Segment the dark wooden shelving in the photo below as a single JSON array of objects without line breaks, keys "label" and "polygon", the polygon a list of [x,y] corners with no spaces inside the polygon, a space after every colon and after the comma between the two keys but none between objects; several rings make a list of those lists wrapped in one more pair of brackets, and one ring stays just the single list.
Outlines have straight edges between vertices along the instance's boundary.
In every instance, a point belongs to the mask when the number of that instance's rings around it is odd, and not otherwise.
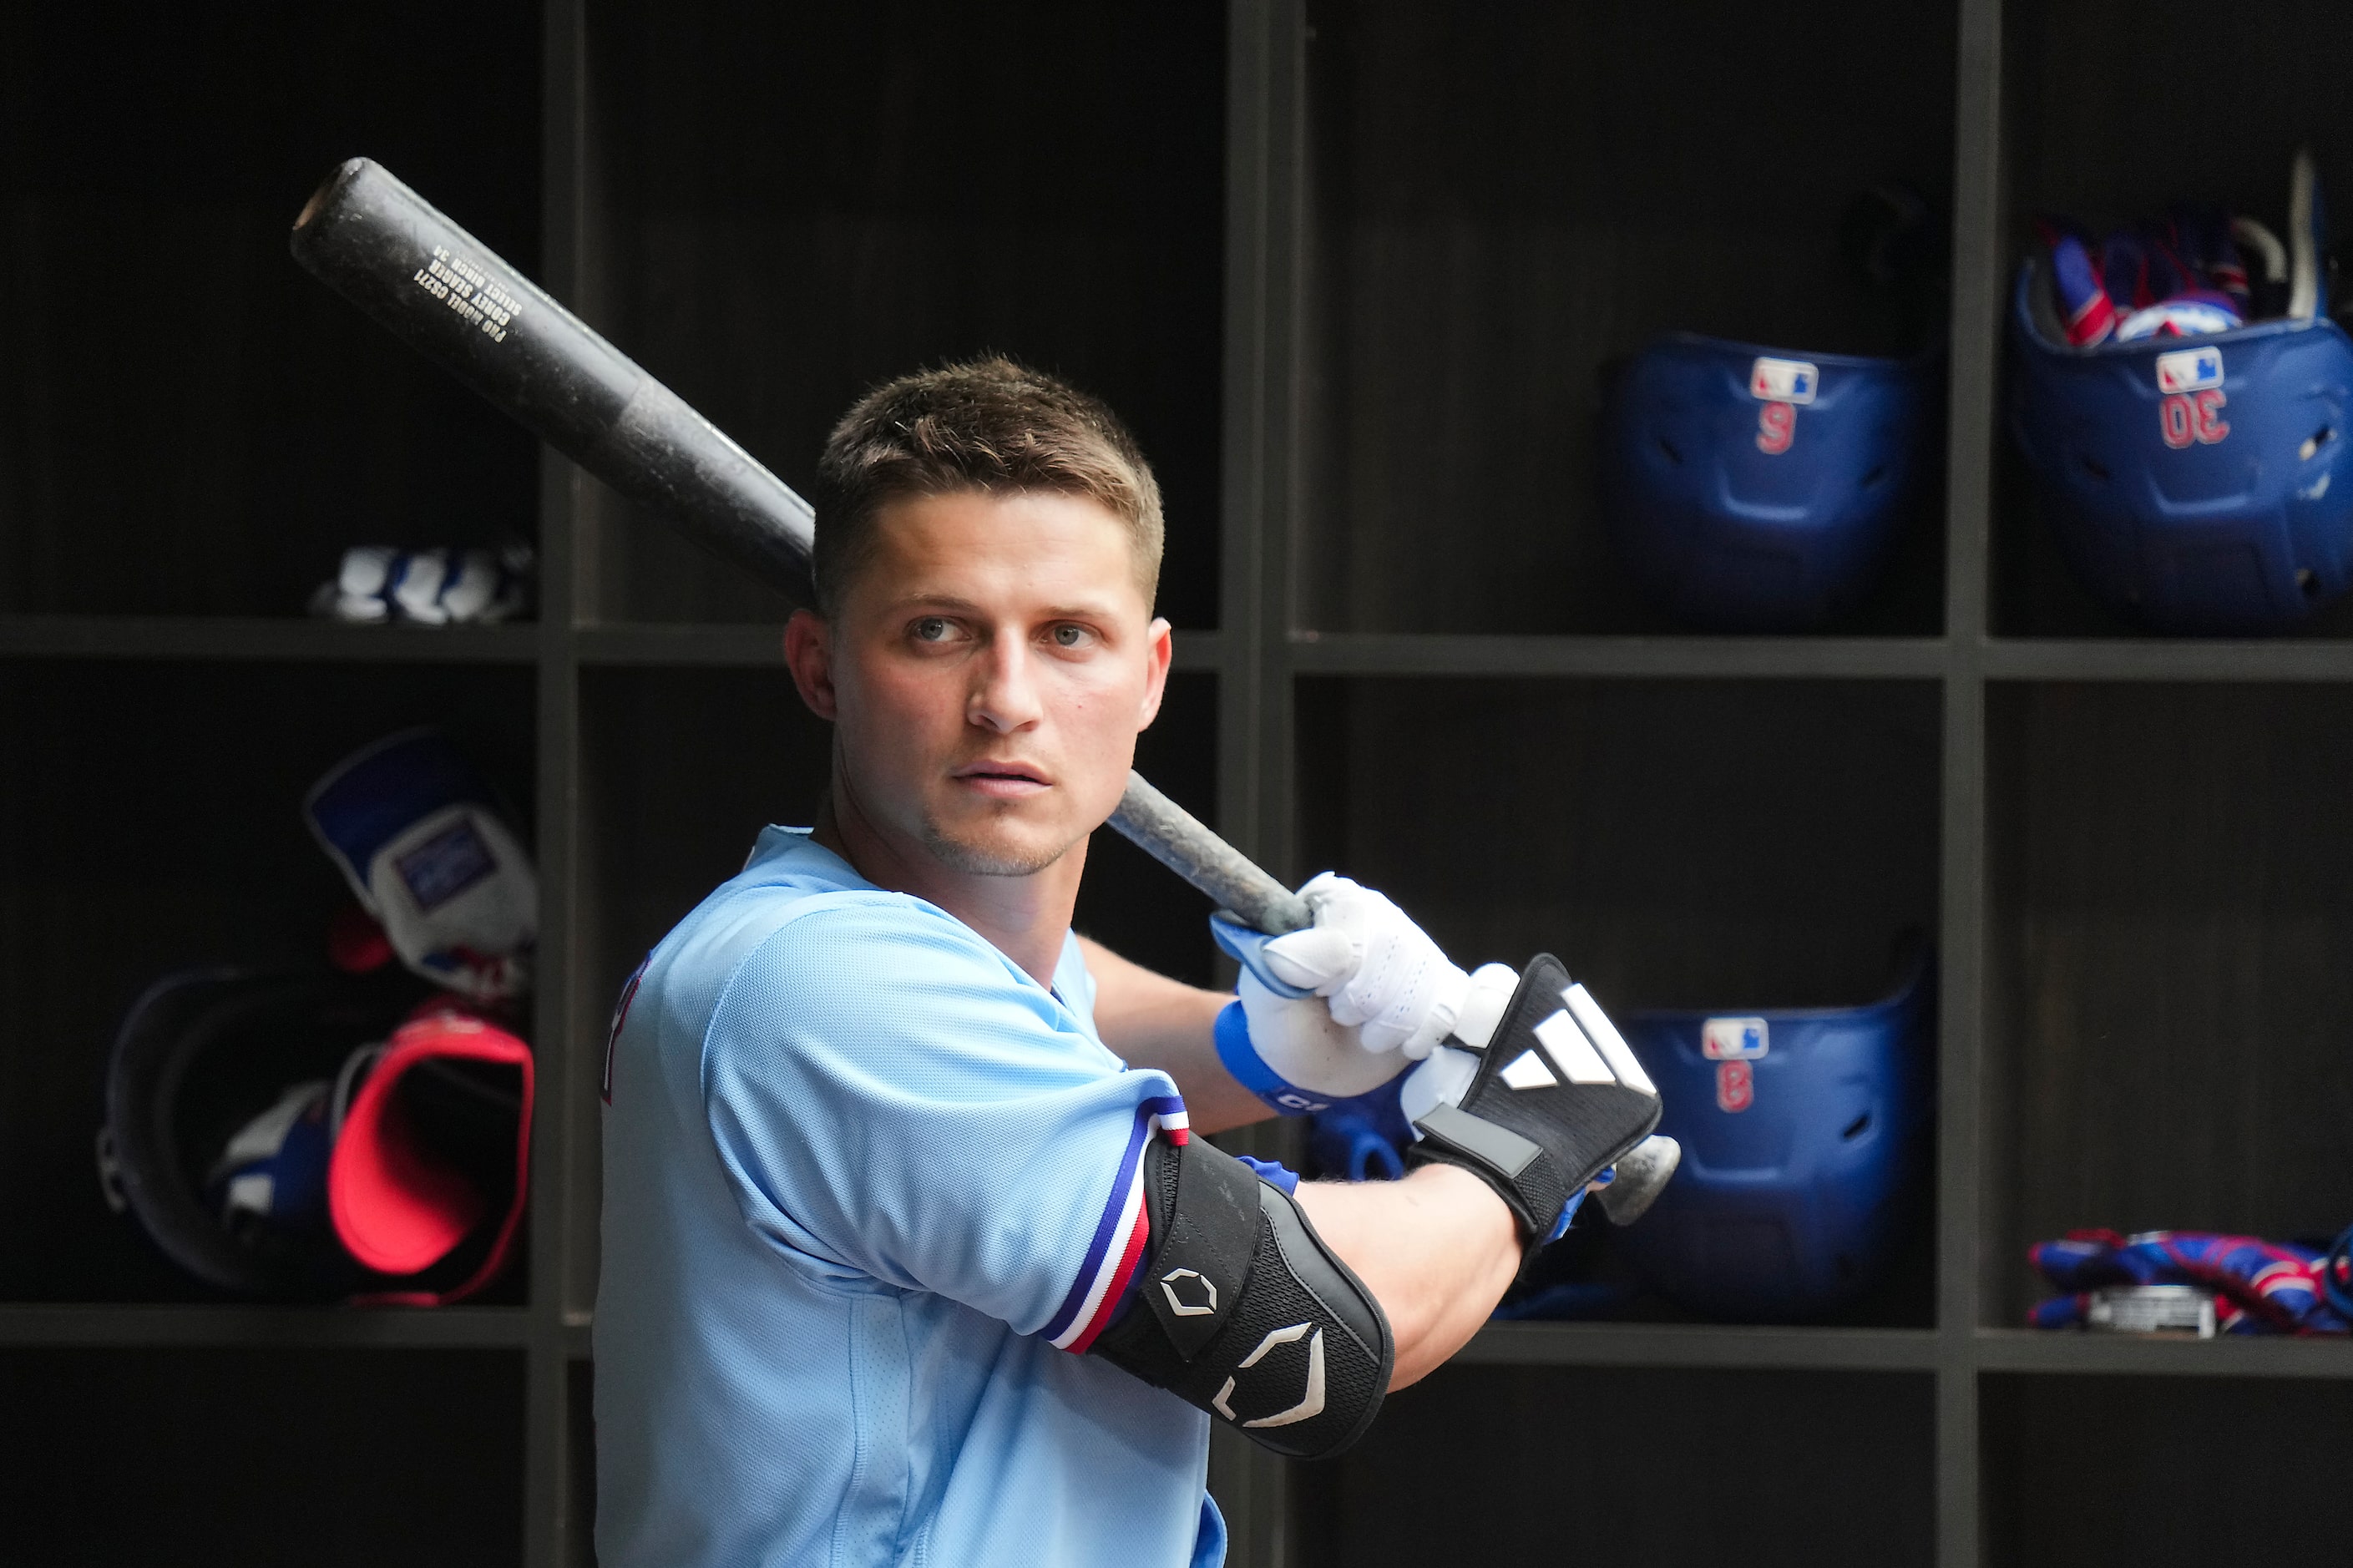
[{"label": "dark wooden shelving", "polygon": [[522,624],[480,626],[358,626],[295,618],[185,616],[0,615],[0,657],[147,660],[210,660],[342,663],[529,663],[537,658],[540,642],[536,625]]},{"label": "dark wooden shelving", "polygon": [[[2154,640],[2093,612],[2025,506],[1997,414],[2004,310],[2031,213],[2151,174],[2101,125],[2141,125],[2154,73],[2055,47],[2165,35],[2122,0],[1977,0],[1893,21],[1853,0],[1712,5],[1676,16],[1430,0],[1273,0],[1124,17],[1071,2],[983,41],[993,97],[1128,81],[1096,107],[1114,119],[1087,147],[1023,132],[1061,181],[913,155],[974,112],[955,50],[905,59],[872,19],[812,9],[759,22],[755,46],[639,0],[563,0],[505,16],[543,48],[507,60],[542,139],[529,191],[481,169],[491,142],[347,145],[347,108],[322,99],[270,182],[212,191],[225,256],[281,264],[282,223],[325,160],[367,151],[498,244],[756,451],[806,455],[860,384],[920,360],[1005,346],[1078,375],[1142,426],[1170,498],[1168,604],[1182,630],[1163,721],[1141,765],[1276,872],[1337,865],[1385,886],[1478,958],[1543,940],[1634,1002],[1781,982],[1834,999],[1866,984],[1898,923],[1936,930],[1942,1045],[1934,1204],[1920,1217],[1925,1283],[1873,1327],[1500,1322],[1403,1396],[1365,1456],[1313,1471],[1220,1436],[1211,1483],[1227,1509],[1235,1568],[1313,1568],[1335,1496],[1366,1564],[1406,1537],[1381,1515],[1425,1505],[1385,1478],[1424,1474],[1432,1434],[1475,1431],[1566,1465],[1590,1445],[1556,1406],[1591,1394],[1642,1410],[1653,1375],[1694,1421],[1737,1406],[1759,1431],[1826,1420],[1848,1461],[1873,1463],[1876,1555],[1836,1530],[1775,1514],[1816,1560],[1974,1568],[2056,1506],[2031,1468],[2078,1388],[2138,1411],[2149,1387],[2194,1383],[2248,1431],[2287,1404],[2353,1431],[2353,1342],[2231,1339],[2200,1344],[2011,1328],[2028,1287],[2018,1247],[2070,1223],[2315,1223],[2340,1197],[2353,605],[2275,641]],[[43,1381],[113,1365],[115,1398],[153,1361],[499,1363],[519,1384],[515,1493],[528,1568],[586,1562],[596,1262],[595,1074],[611,987],[759,825],[806,809],[826,753],[782,670],[774,599],[629,517],[610,493],[541,454],[535,538],[546,564],[540,624],[424,630],[254,614],[293,603],[343,543],[337,487],[372,486],[356,515],[388,539],[414,520],[487,542],[529,500],[533,463],[512,432],[303,279],[224,327],[250,361],[199,425],[211,445],[259,418],[282,437],[181,468],[132,466],[89,490],[156,548],[119,566],[85,498],[41,479],[0,521],[0,930],[29,969],[0,1046],[44,1189],[111,1222],[91,1193],[83,1117],[105,1031],[135,971],[227,923],[310,942],[311,903],[335,891],[290,816],[314,750],[345,730],[443,717],[495,754],[535,818],[544,902],[529,1304],[432,1312],[205,1304],[115,1233],[84,1255],[28,1205],[37,1245],[124,1300],[0,1304],[0,1362]],[[1694,635],[1631,601],[1579,487],[1593,464],[1592,378],[1631,339],[1663,325],[1725,327],[1756,303],[1812,314],[1802,326],[1851,326],[1774,182],[1816,216],[1899,153],[1950,196],[1949,458],[1881,589],[1831,635]],[[1139,958],[1207,973],[1198,900],[1107,837],[1081,922]],[[2249,134],[2200,142],[2196,180],[2284,177],[2284,126],[2334,101],[2284,17],[2331,16],[2316,0],[2269,14],[2242,42],[2291,84],[2252,109]],[[36,462],[1,465],[9,484],[103,448],[121,421],[158,417],[150,392],[199,383],[176,349],[136,395],[48,379],[0,459],[46,419],[85,416]],[[152,873],[170,858],[127,847],[141,801],[205,804],[204,887]],[[800,81],[817,58],[796,18],[844,47],[799,102],[681,94],[744,61]],[[1775,760],[1761,783],[1694,804],[1711,737]],[[1667,1563],[1750,1542],[1740,1517],[1681,1521]],[[1705,88],[1781,63],[1789,121]],[[2166,1164],[2211,1100],[2253,1133]],[[1584,1503],[1598,1540],[1648,1538],[1609,1487]],[[908,0],[905,30],[943,38],[976,25],[941,0]],[[123,926],[93,955],[61,939],[58,914]],[[2178,1068],[2218,1051],[2246,1068],[2226,1094]],[[1715,1495],[1707,1456],[1651,1498]],[[99,721],[119,710],[171,741],[110,741]],[[42,197],[37,227],[87,216],[80,195]],[[2323,171],[2353,179],[2353,140],[2322,137]],[[875,103],[928,102],[909,124],[860,121]],[[1600,163],[1562,139],[1590,122],[1610,138]],[[1554,1542],[1540,1510],[1495,1550]],[[1779,1486],[1841,1485],[1810,1454]],[[2143,1006],[2142,970],[2162,968],[2167,1001]],[[1866,110],[1884,135],[1831,135]]]},{"label": "dark wooden shelving", "polygon": [[117,1348],[164,1347],[217,1348],[283,1346],[406,1348],[523,1348],[531,1342],[535,1315],[521,1307],[464,1307],[432,1310],[385,1309],[220,1305],[7,1304],[0,1306],[0,1350],[47,1347]]},{"label": "dark wooden shelving", "polygon": [[1933,1331],[1803,1327],[1558,1322],[1498,1322],[1486,1327],[1457,1358],[1480,1364],[1529,1366],[1633,1366],[1931,1372],[1939,1366],[1939,1338]]},{"label": "dark wooden shelving", "polygon": [[1935,679],[1944,673],[1948,653],[1942,638],[1742,637],[1692,636],[1485,636],[1463,634],[1328,633],[1296,631],[1286,638],[1283,656],[1297,675],[1741,679]]},{"label": "dark wooden shelving", "polygon": [[1599,1322],[1504,1322],[1487,1326],[1459,1356],[1464,1362],[1493,1365],[1660,1366],[1739,1369],[1795,1368],[2000,1373],[2353,1379],[2353,1341],[2341,1337],[2222,1336],[2205,1342],[2126,1335],[1986,1329],[1957,1337],[1929,1331],[1791,1326],[1650,1324]]},{"label": "dark wooden shelving", "polygon": [[2353,1380],[2353,1341],[2342,1336],[2286,1337],[2223,1335],[2209,1341],[2188,1341],[2125,1335],[1989,1329],[1977,1331],[1969,1342],[1969,1359],[1983,1373],[2320,1379]]},{"label": "dark wooden shelving", "polygon": [[2005,680],[2242,682],[2341,682],[2353,680],[2353,641],[2294,640],[2120,639],[1988,639],[1980,645],[1975,658],[1985,679]]}]

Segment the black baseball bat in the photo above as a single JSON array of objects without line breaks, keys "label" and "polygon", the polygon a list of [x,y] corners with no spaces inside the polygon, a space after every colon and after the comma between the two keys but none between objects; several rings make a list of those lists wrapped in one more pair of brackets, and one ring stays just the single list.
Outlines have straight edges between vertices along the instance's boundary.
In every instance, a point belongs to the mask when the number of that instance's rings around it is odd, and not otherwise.
[{"label": "black baseball bat", "polygon": [[[340,165],[301,210],[289,242],[294,259],[377,321],[616,490],[670,522],[697,543],[803,605],[810,605],[814,509],[748,453],[538,287],[373,161],[357,157]],[[1110,825],[1252,929],[1279,935],[1314,923],[1303,900],[1133,771]],[[1653,1136],[1620,1163],[1618,1181],[1599,1194],[1612,1221],[1631,1224],[1672,1176],[1679,1154],[1672,1140]]]},{"label": "black baseball bat", "polygon": [[[295,260],[378,322],[598,479],[712,552],[803,605],[810,605],[814,509],[746,451],[521,273],[372,160],[354,158],[340,165],[301,210],[289,242]],[[1253,929],[1278,935],[1313,923],[1304,901],[1134,772],[1110,825]]]}]

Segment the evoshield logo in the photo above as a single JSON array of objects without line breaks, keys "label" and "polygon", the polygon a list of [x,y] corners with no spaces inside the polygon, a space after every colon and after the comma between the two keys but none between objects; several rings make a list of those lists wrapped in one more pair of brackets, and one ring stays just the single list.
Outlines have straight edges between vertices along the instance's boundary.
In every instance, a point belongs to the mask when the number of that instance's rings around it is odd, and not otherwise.
[{"label": "evoshield logo", "polygon": [[1269,1416],[1240,1421],[1229,1402],[1237,1387],[1237,1378],[1229,1375],[1211,1403],[1218,1414],[1245,1428],[1262,1428],[1287,1426],[1310,1420],[1323,1412],[1325,1403],[1325,1362],[1322,1331],[1305,1321],[1270,1331],[1236,1370],[1253,1368],[1276,1347],[1308,1338],[1308,1360],[1305,1387],[1299,1402]]}]

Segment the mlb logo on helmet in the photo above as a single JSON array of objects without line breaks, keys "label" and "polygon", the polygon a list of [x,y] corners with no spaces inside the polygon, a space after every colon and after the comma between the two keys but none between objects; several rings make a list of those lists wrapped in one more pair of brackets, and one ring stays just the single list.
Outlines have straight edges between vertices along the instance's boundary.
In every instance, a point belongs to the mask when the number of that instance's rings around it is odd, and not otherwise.
[{"label": "mlb logo on helmet", "polygon": [[1757,400],[1809,405],[1814,401],[1820,380],[1818,367],[1810,362],[1759,356],[1753,363],[1750,378],[1750,393]]},{"label": "mlb logo on helmet", "polygon": [[2210,346],[2166,353],[2156,357],[2155,369],[2158,390],[2162,394],[2183,394],[2222,385],[2224,375],[2221,348]]},{"label": "mlb logo on helmet", "polygon": [[1759,355],[1752,363],[1749,384],[1751,395],[1762,403],[1755,442],[1760,451],[1776,456],[1788,451],[1795,439],[1795,405],[1813,403],[1819,383],[1819,371],[1812,363]]},{"label": "mlb logo on helmet", "polygon": [[1766,1056],[1769,1048],[1769,1023],[1764,1016],[1708,1018],[1703,1023],[1702,1053],[1705,1059],[1722,1061],[1755,1059]]}]

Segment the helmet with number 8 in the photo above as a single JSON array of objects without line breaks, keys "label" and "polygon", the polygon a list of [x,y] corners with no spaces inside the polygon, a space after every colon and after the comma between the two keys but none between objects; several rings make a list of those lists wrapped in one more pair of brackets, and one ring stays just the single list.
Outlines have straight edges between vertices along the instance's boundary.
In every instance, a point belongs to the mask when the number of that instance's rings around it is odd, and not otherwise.
[{"label": "helmet with number 8", "polygon": [[2309,153],[2298,153],[2292,178],[2285,314],[2207,335],[2115,336],[2074,348],[2052,268],[2030,260],[2021,270],[2013,299],[2009,425],[2035,479],[2039,501],[2079,580],[2107,608],[2151,630],[2168,633],[2234,634],[2282,629],[2353,586],[2353,453],[2346,426],[2353,412],[2353,343],[2328,316],[2322,202]]},{"label": "helmet with number 8", "polygon": [[1897,984],[1882,1000],[1857,1007],[1756,1012],[1747,1016],[1662,1011],[1633,1013],[1619,1020],[1628,1041],[1660,1089],[1664,1105],[1659,1130],[1682,1144],[1682,1167],[1641,1222],[1612,1237],[1648,1287],[1687,1309],[1728,1321],[1782,1321],[1818,1318],[1850,1303],[1882,1279],[1905,1232],[1906,1194],[1924,1172],[1933,1103],[1935,991],[1932,958],[1923,938],[1902,944]]}]

